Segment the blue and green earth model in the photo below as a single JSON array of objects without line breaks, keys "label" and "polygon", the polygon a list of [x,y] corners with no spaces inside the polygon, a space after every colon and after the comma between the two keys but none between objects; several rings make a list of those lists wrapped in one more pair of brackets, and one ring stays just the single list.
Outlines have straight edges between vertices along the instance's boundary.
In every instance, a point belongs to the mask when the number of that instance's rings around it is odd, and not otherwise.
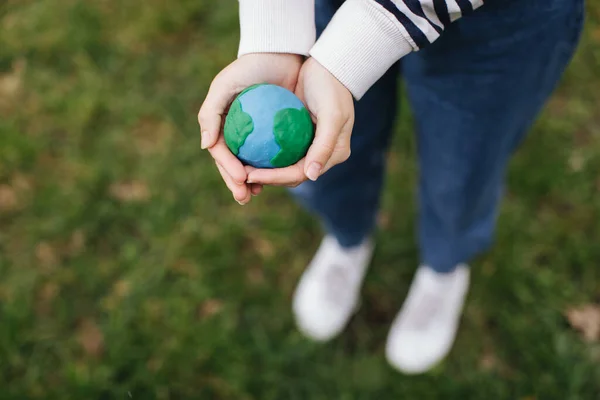
[{"label": "blue and green earth model", "polygon": [[249,87],[240,93],[233,102],[227,115],[224,127],[224,138],[229,149],[245,164],[258,168],[279,168],[289,166],[296,163],[305,156],[314,136],[314,127],[309,113],[302,102],[294,93],[280,86],[269,84],[260,84]]}]

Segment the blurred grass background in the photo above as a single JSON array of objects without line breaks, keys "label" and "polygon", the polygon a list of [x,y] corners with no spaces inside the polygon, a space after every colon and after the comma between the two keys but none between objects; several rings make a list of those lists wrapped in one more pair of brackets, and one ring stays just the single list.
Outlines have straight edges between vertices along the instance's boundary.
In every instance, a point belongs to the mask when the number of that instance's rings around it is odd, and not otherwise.
[{"label": "blurred grass background", "polygon": [[570,325],[567,316],[584,306],[593,311],[600,300],[600,4],[589,0],[586,30],[576,57],[532,133],[511,164],[508,195],[502,209],[495,249],[474,262],[473,283],[457,344],[447,360],[428,375],[413,377],[401,376],[386,365],[382,351],[387,330],[404,297],[418,261],[414,238],[415,151],[409,112],[401,115],[389,160],[390,173],[380,220],[379,247],[366,283],[362,307],[344,334],[328,345],[311,344],[295,330],[290,311],[290,297],[297,279],[320,241],[319,225],[292,202],[283,189],[270,189],[243,208],[233,201],[207,155],[200,151],[196,114],[212,77],[235,57],[238,37],[236,1],[167,0],[4,0],[0,5],[0,399],[523,399],[600,399],[600,345],[588,324],[586,336]]}]

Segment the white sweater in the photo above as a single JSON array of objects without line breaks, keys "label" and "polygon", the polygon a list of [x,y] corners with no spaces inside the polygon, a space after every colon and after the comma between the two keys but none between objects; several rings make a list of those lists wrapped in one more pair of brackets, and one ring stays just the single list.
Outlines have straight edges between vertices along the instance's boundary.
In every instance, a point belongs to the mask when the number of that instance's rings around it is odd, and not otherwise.
[{"label": "white sweater", "polygon": [[346,0],[337,12],[319,39],[315,43],[314,0],[239,0],[239,9],[241,37],[238,55],[263,52],[292,53],[313,57],[326,68],[358,99],[398,60],[412,51],[416,51],[437,39],[445,27],[450,23],[483,4],[483,0]]}]

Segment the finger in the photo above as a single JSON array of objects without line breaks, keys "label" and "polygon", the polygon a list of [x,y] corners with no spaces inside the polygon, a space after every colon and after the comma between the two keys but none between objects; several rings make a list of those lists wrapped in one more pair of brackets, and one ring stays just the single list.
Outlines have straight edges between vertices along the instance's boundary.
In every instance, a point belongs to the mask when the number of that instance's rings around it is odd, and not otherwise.
[{"label": "finger", "polygon": [[304,172],[304,160],[301,160],[299,163],[285,168],[267,169],[255,169],[248,174],[248,182],[257,183],[263,185],[282,186],[295,187],[307,179]]},{"label": "finger", "polygon": [[235,200],[241,205],[243,205],[249,202],[251,198],[251,194],[248,185],[243,184],[239,185],[235,183],[224,168],[218,163],[215,163],[220,173],[228,188],[231,192]]},{"label": "finger", "polygon": [[[252,172],[256,170],[257,168],[254,167],[249,165],[245,165],[244,168],[247,175],[248,175]],[[251,183],[253,182],[249,182],[247,183]]]},{"label": "finger", "polygon": [[259,184],[250,184],[250,188],[251,192],[252,195],[257,196],[261,193],[263,189],[263,185]]},{"label": "finger", "polygon": [[314,181],[324,172],[324,168],[327,164],[336,149],[336,144],[349,118],[337,112],[329,112],[325,111],[319,113],[315,136],[314,140],[310,147],[306,156],[305,168],[304,172],[307,177]]},{"label": "finger", "polygon": [[[263,185],[262,184],[252,183],[253,182],[249,180],[251,178],[247,178],[247,183],[250,184],[250,187],[252,195],[256,196],[260,194],[261,193],[263,189]],[[247,166],[244,166],[245,170],[248,175],[249,176],[251,172],[252,172],[258,169],[249,165],[245,165]]]},{"label": "finger", "polygon": [[236,184],[241,185],[245,183],[247,178],[247,173],[243,165],[238,158],[233,155],[225,143],[224,139],[221,136],[215,145],[207,149],[218,164],[227,171],[228,174]]},{"label": "finger", "polygon": [[351,119],[349,122],[345,124],[336,144],[337,148],[334,152],[332,156],[323,168],[321,175],[328,171],[332,167],[349,159],[351,152],[351,137],[353,124]]},{"label": "finger", "polygon": [[227,79],[223,74],[219,74],[212,82],[204,102],[203,103],[198,114],[198,119],[201,129],[201,146],[203,150],[212,146],[217,142],[221,128],[222,121],[222,117],[235,92],[226,84]]},{"label": "finger", "polygon": [[249,200],[249,196],[248,194],[249,190],[248,185],[242,184],[244,185],[239,185],[234,182],[223,167],[217,163],[215,163],[226,185],[231,192],[235,200],[240,203],[244,203],[244,200]]}]

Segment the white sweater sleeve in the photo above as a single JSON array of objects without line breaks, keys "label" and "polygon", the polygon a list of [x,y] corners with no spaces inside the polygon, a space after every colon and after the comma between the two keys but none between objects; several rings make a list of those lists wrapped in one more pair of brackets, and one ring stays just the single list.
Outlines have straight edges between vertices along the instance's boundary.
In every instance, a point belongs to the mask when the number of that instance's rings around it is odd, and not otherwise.
[{"label": "white sweater sleeve", "polygon": [[238,53],[238,57],[250,53],[272,52],[277,53],[290,53],[308,56],[309,51],[314,44],[316,36],[314,10],[314,0],[239,0],[240,32],[241,36]]},{"label": "white sweater sleeve", "polygon": [[484,0],[346,0],[336,13],[319,39],[311,50],[310,55],[326,68],[358,99],[398,60],[412,51],[416,51],[437,39],[447,25],[482,5]]}]

